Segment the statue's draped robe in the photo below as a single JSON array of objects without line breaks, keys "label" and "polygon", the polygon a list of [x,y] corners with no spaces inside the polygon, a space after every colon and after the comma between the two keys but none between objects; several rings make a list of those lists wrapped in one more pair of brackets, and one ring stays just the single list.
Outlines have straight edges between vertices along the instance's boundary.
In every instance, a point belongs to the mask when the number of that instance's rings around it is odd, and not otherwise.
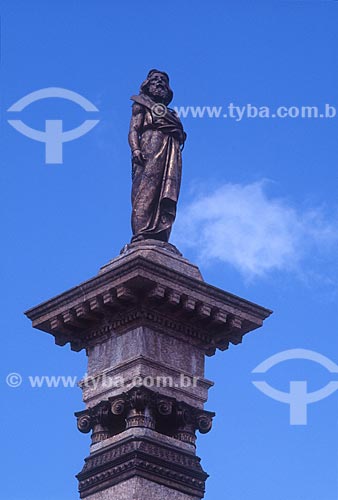
[{"label": "statue's draped robe", "polygon": [[140,133],[140,149],[145,160],[143,165],[133,163],[132,210],[132,219],[133,241],[144,238],[151,238],[164,241],[168,241],[171,230],[176,214],[176,207],[180,190],[182,166],[181,145],[184,141],[185,136],[182,125],[178,117],[172,110],[168,109],[164,116],[157,116],[152,111],[156,105],[148,96],[141,94],[130,98],[136,103],[144,107],[144,120],[142,129]]}]

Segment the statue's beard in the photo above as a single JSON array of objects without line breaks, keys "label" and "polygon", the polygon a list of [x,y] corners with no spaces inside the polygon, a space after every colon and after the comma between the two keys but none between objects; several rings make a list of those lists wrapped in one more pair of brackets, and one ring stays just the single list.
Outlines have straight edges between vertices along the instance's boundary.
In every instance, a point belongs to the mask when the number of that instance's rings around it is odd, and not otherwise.
[{"label": "statue's beard", "polygon": [[148,89],[148,94],[154,101],[163,103],[167,100],[169,92],[168,91],[164,86],[156,84],[151,84]]}]

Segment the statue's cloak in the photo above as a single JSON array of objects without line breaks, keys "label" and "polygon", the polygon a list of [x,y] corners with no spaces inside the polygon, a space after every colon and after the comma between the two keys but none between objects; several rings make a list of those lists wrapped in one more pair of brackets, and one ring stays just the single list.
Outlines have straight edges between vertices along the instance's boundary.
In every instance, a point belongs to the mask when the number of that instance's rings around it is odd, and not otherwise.
[{"label": "statue's cloak", "polygon": [[172,225],[176,215],[176,209],[180,188],[182,167],[181,146],[184,142],[186,136],[181,123],[176,113],[163,105],[158,105],[147,96],[142,94],[130,98],[136,103],[144,108],[144,121],[140,136],[140,147],[144,160],[144,165],[133,163],[132,212],[132,218],[133,240],[145,238],[150,238],[168,241]]}]

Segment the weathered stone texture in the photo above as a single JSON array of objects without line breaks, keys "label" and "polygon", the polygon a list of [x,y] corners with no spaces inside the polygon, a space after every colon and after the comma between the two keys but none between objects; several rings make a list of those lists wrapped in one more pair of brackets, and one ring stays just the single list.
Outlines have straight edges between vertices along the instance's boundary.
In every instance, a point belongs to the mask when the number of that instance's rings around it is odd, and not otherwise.
[{"label": "weathered stone texture", "polygon": [[200,500],[200,497],[193,496],[182,493],[176,490],[153,482],[143,478],[135,477],[93,495],[88,496],[86,500]]},{"label": "weathered stone texture", "polygon": [[[141,326],[137,328],[133,328],[121,335],[117,336],[112,335],[109,339],[88,349],[88,375],[92,375],[100,371],[129,361],[138,357],[143,357],[167,364],[169,361],[172,368],[194,375],[204,377],[204,353],[198,348],[193,348],[185,341],[174,338],[157,331],[152,328]],[[171,356],[174,351],[175,357]]]}]

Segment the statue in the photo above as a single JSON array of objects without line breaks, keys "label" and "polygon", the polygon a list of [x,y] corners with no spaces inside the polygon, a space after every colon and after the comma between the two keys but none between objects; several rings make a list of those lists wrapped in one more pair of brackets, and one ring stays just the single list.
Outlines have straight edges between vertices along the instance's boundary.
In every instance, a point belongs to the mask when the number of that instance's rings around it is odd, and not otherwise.
[{"label": "statue", "polygon": [[176,207],[180,190],[182,163],[181,153],[186,137],[183,127],[175,111],[167,107],[173,97],[173,93],[169,85],[169,78],[166,73],[153,69],[148,74],[146,80],[142,83],[139,94],[131,97],[133,101],[132,114],[128,138],[132,153],[132,229],[133,233],[132,242],[148,239],[153,239],[168,242],[173,223],[176,215]]}]

